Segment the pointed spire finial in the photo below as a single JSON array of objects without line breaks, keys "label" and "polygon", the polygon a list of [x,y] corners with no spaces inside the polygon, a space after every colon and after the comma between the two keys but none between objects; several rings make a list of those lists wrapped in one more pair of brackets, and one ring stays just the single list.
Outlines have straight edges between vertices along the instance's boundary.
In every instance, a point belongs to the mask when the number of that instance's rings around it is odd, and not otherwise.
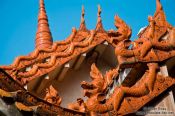
[{"label": "pointed spire finial", "polygon": [[49,26],[48,21],[48,20],[44,4],[44,0],[40,0],[39,4],[39,8],[38,21],[38,26],[36,36],[35,44],[35,48],[49,48],[51,47],[53,42],[52,37]]},{"label": "pointed spire finial", "polygon": [[82,10],[81,17],[81,21],[80,25],[79,30],[88,30],[86,28],[84,16],[85,14],[84,6],[82,4]]},{"label": "pointed spire finial", "polygon": [[98,6],[98,15],[97,13],[99,19],[100,17],[101,19],[101,8],[99,4]]},{"label": "pointed spire finial", "polygon": [[96,29],[94,30],[99,31],[104,32],[104,31],[101,18],[101,10],[102,12],[100,5],[98,5],[98,11],[97,16],[98,16],[97,20]]},{"label": "pointed spire finial", "polygon": [[84,6],[83,4],[82,6],[82,17],[84,18],[85,13]]}]

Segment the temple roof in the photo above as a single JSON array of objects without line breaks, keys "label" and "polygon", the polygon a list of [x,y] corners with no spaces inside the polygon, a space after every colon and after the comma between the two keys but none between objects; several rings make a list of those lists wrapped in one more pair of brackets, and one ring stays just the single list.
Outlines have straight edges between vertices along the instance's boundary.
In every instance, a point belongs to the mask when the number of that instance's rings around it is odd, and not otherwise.
[{"label": "temple roof", "polygon": [[[119,16],[115,16],[115,25],[118,30],[106,31],[104,30],[101,17],[101,7],[98,5],[97,22],[95,30],[87,30],[84,17],[85,13],[83,6],[82,9],[81,20],[79,29],[72,28],[72,32],[69,37],[62,41],[51,42],[51,35],[48,24],[48,20],[45,12],[43,0],[40,0],[40,5],[39,20],[36,44],[37,45],[35,50],[26,56],[18,56],[10,66],[0,66],[3,70],[0,69],[0,86],[2,86],[3,90],[0,89],[0,95],[3,97],[12,98],[17,101],[15,104],[17,108],[29,111],[34,111],[32,105],[40,107],[46,111],[50,111],[60,115],[60,112],[70,112],[81,115],[84,115],[84,113],[77,112],[51,104],[33,95],[24,89],[24,86],[30,81],[35,78],[40,77],[52,71],[58,67],[65,64],[76,57],[87,52],[96,46],[107,42],[111,44],[115,49],[116,56],[118,61],[117,68],[118,73],[114,70],[107,71],[104,77],[97,68],[91,68],[92,84],[83,83],[82,87],[86,92],[90,89],[91,94],[99,95],[108,92],[111,94],[108,98],[105,96],[106,103],[109,103],[109,110],[106,104],[104,104],[105,106],[98,110],[91,107],[93,105],[87,103],[85,104],[90,106],[90,111],[101,111],[99,113],[107,113],[112,115],[116,115],[118,114],[123,115],[135,112],[170,87],[175,84],[175,80],[174,77],[164,75],[159,68],[160,68],[163,62],[175,56],[175,41],[174,43],[175,29],[166,20],[165,14],[159,0],[156,0],[156,11],[154,16],[148,16],[149,25],[139,33],[138,39],[131,42],[130,37],[132,32],[130,28]],[[119,75],[111,79],[114,82],[110,85],[108,82],[113,72],[121,74],[120,73],[124,69],[128,69],[126,65],[134,65],[131,70],[135,70],[135,75],[138,71],[138,66],[140,62],[143,65],[147,64],[144,70],[145,71],[138,80],[135,80],[135,84],[126,86],[121,85],[116,87],[114,84],[115,78],[121,76]],[[101,89],[108,89],[111,87],[115,87],[112,93],[101,90]],[[96,86],[98,90],[92,91]],[[130,75],[129,76],[135,79],[134,75]],[[135,44],[130,48],[131,43]],[[125,96],[126,92],[129,96]],[[92,103],[94,98],[92,96]],[[4,69],[8,74],[3,71]],[[103,88],[101,85],[104,83]],[[94,84],[94,87],[90,86]],[[21,90],[20,92],[16,90]],[[11,92],[16,92],[15,94]],[[91,66],[95,67],[95,65]]]},{"label": "temple roof", "polygon": [[[5,66],[0,66],[0,68],[4,69],[5,70],[12,76],[16,79],[21,81],[22,83],[26,83],[26,78],[28,78],[27,81],[31,80],[36,77],[46,74],[54,69],[58,66],[64,64],[75,57],[81,54],[98,45],[107,41],[110,43],[110,36],[108,36],[108,32],[103,29],[102,22],[100,14],[101,14],[101,10],[100,6],[98,6],[97,21],[96,28],[93,30],[89,30],[86,28],[84,16],[85,15],[84,6],[82,6],[82,10],[80,26],[78,30],[77,29],[73,27],[72,29],[72,33],[65,40],[61,41],[56,41],[52,43],[52,38],[51,33],[49,27],[48,20],[45,9],[43,0],[40,0],[40,6],[38,20],[38,29],[36,37],[36,47],[34,51],[29,54],[25,56],[18,56],[11,65]],[[27,68],[30,70],[25,70]]]},{"label": "temple roof", "polygon": [[[102,24],[101,13],[101,8],[99,4],[98,6],[97,21],[96,28],[93,30],[89,30],[86,28],[84,16],[85,15],[84,6],[82,6],[82,10],[80,26],[78,30],[76,28],[72,28],[72,32],[69,37],[62,41],[58,41],[54,42],[53,43],[50,47],[37,47],[34,51],[29,54],[25,56],[18,56],[11,65],[5,66],[0,66],[3,69],[16,79],[20,81],[21,83],[26,84],[26,83],[34,78],[41,76],[48,73],[53,70],[57,67],[62,65],[69,61],[75,57],[86,52],[92,48],[96,46],[105,42],[106,41],[116,47],[116,43],[112,39],[113,37],[122,35],[120,34],[122,33],[126,33],[126,37],[123,38],[130,38],[131,34],[131,30],[129,26],[126,25],[124,21],[117,16],[115,16],[115,24],[118,29],[117,31],[105,31]],[[162,7],[159,0],[157,0],[157,4],[156,11],[153,17],[156,22],[157,28],[156,26],[155,36],[157,36],[156,33],[157,33],[159,37],[163,36],[167,31],[168,28],[172,28],[172,26],[166,21],[166,17],[165,15]],[[155,50],[150,52],[149,52],[147,56],[145,57],[138,57],[138,61],[142,62],[157,61],[162,61],[175,55],[173,50],[171,54],[165,51]],[[50,31],[48,26],[47,17],[45,12],[43,0],[40,0],[40,2],[39,23],[45,21],[44,25],[46,24],[47,29],[46,33]],[[149,24],[144,30],[140,32],[138,40],[145,38],[151,28]],[[44,38],[45,36],[45,31],[42,29],[46,29],[41,27],[41,30],[38,28],[41,33],[40,39]],[[166,57],[162,57],[161,54],[156,54],[156,52],[159,52],[167,54]],[[48,36],[51,37],[51,34]],[[42,23],[41,26],[43,25]],[[47,39],[42,39],[45,40]]]}]

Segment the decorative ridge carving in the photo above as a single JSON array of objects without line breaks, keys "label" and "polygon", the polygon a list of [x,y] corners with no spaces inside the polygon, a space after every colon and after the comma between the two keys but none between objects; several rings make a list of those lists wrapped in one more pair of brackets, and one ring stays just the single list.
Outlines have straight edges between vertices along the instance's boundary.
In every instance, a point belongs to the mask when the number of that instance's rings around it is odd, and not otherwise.
[{"label": "decorative ridge carving", "polygon": [[82,6],[81,19],[80,28],[79,26],[79,31],[86,31],[87,30],[85,22],[85,17],[84,19],[85,12],[83,4]]},{"label": "decorative ridge carving", "polygon": [[27,56],[21,56],[17,57],[11,65],[7,66],[0,66],[0,68],[3,68],[5,70],[12,70],[13,68],[17,68],[20,62],[22,62],[24,60],[32,60],[37,58],[41,52],[48,53],[56,52],[60,45],[69,45],[73,40],[77,32],[78,31],[74,28],[73,27],[71,35],[65,40],[57,42],[54,42],[51,48],[50,49],[48,48],[38,48],[36,49],[31,53]]},{"label": "decorative ridge carving", "polygon": [[62,101],[62,99],[59,95],[57,90],[51,85],[50,84],[49,88],[46,89],[46,94],[44,98],[44,100],[45,100],[50,103],[60,106],[60,105]]},{"label": "decorative ridge carving", "polygon": [[154,14],[154,18],[156,22],[156,24],[160,26],[160,27],[163,26],[168,26],[169,28],[173,27],[166,21],[166,16],[162,6],[160,2],[160,0],[156,0],[156,10]]},{"label": "decorative ridge carving", "polygon": [[27,77],[34,75],[40,67],[43,68],[49,68],[55,65],[56,61],[56,58],[59,57],[67,57],[71,55],[72,55],[72,52],[73,54],[75,48],[78,47],[86,47],[90,45],[94,37],[94,33],[92,33],[91,37],[87,39],[81,43],[77,42],[71,42],[69,45],[69,46],[65,51],[56,53],[52,56],[51,57],[51,61],[50,59],[49,63],[39,63],[33,66],[33,68],[28,72],[26,72],[22,73],[24,72],[19,72],[18,76]]},{"label": "decorative ridge carving", "polygon": [[[97,65],[93,64],[91,66],[91,70],[90,74],[92,81],[90,83],[86,82],[85,81],[81,82],[81,86],[83,89],[84,96],[86,96],[88,97],[87,101],[86,101],[84,106],[86,106],[84,111],[86,111],[91,115],[98,113],[105,113],[113,109],[113,100],[111,96],[107,101],[106,98],[106,94],[108,90],[108,88],[111,84],[113,82],[114,78],[118,77],[118,68],[116,68],[107,72],[106,73],[104,76],[102,74],[96,66]],[[73,110],[76,110],[74,106],[75,104],[70,104],[69,107],[70,108]]]},{"label": "decorative ridge carving", "polygon": [[[5,90],[0,89],[0,96],[5,97],[13,97],[13,95],[9,92],[4,91],[7,90],[9,91],[14,90],[22,90],[20,94],[17,92],[14,101],[21,101],[21,103],[16,102],[16,106],[20,109],[27,111],[32,111],[37,109],[34,105],[39,104],[45,110],[53,112],[57,114],[61,112],[66,109],[60,107],[61,99],[59,96],[57,91],[51,86],[48,90],[49,91],[44,100],[32,95],[31,93],[26,91],[21,85],[19,88],[18,81],[22,86],[34,78],[41,76],[41,74],[47,73],[59,66],[70,60],[75,56],[85,52],[89,49],[103,42],[111,37],[112,41],[117,40],[115,44],[115,52],[118,59],[118,66],[106,72],[104,76],[96,66],[96,65],[92,63],[90,75],[92,80],[93,81],[89,82],[82,81],[81,86],[83,88],[84,96],[88,97],[85,103],[81,98],[77,99],[77,103],[68,105],[70,109],[82,112],[92,116],[99,115],[122,115],[135,112],[147,103],[167,89],[171,86],[175,84],[175,79],[171,77],[165,76],[163,75],[159,65],[162,65],[162,61],[174,56],[175,56],[175,28],[168,24],[166,20],[164,12],[159,0],[156,0],[157,7],[155,15],[148,17],[149,25],[140,36],[138,40],[130,41],[131,31],[130,27],[122,20],[117,16],[115,16],[115,26],[119,29],[115,32],[111,32],[107,33],[103,30],[102,23],[100,14],[102,10],[98,6],[98,20],[97,24],[101,24],[102,25],[97,25],[96,29],[90,31],[90,35],[86,38],[81,41],[74,41],[77,35],[77,32],[75,28],[72,29],[72,34],[68,38],[68,39],[55,45],[55,48],[48,49],[43,53],[51,52],[55,52],[51,54],[48,61],[36,62],[32,65],[30,70],[25,71],[21,70],[17,70],[17,72],[13,72],[14,76],[13,79],[8,77],[0,77],[0,87]],[[137,63],[147,65],[145,68],[145,72],[140,75],[138,79],[134,80],[134,84],[132,85],[114,84],[119,77],[119,72],[122,76],[122,74],[132,77],[133,75],[128,75],[124,72],[120,73],[125,67],[126,69],[125,63],[130,69],[132,65],[139,64]],[[65,49],[61,51],[56,51],[59,45],[67,45]],[[38,49],[36,53],[38,54],[32,57],[37,57],[41,50],[46,50],[44,49]],[[131,70],[135,73],[136,67],[133,66]],[[18,62],[13,66],[17,65],[18,66],[21,59],[17,59]],[[45,7],[41,3],[41,8]],[[32,104],[32,106],[27,106],[28,104]],[[30,58],[28,56],[23,59]],[[56,102],[52,98],[56,98]],[[64,57],[67,60],[63,61]],[[0,76],[3,74],[0,71]],[[138,105],[131,105],[136,103]],[[131,48],[130,45],[134,45]],[[20,104],[23,102],[25,104]],[[58,59],[60,59],[60,63]]]},{"label": "decorative ridge carving", "polygon": [[[107,91],[108,86],[109,87],[110,83],[114,83],[113,74],[113,70],[108,70],[110,71],[105,74],[109,76],[103,76],[96,66],[92,64],[90,73],[92,80],[90,83],[83,81],[81,85],[83,89],[84,95],[88,97],[83,106],[86,106],[84,111],[93,116],[96,115],[109,115],[110,111],[112,114],[111,115],[121,115],[135,112],[148,102],[171,86],[175,84],[175,79],[170,77],[166,77],[160,73],[159,63],[162,61],[174,56],[175,56],[175,29],[167,22],[159,0],[157,0],[157,9],[155,14],[153,17],[151,16],[148,17],[149,25],[139,38],[138,40],[133,41],[133,42],[129,40],[131,35],[131,31],[130,27],[125,24],[118,16],[115,16],[115,21],[116,21],[115,25],[118,29],[116,32],[112,31],[107,33],[113,39],[119,39],[117,43],[116,41],[115,52],[118,59],[118,67],[116,71],[126,69],[126,64],[130,69],[132,64],[133,65],[140,63],[147,64],[147,67],[143,75],[140,76],[139,79],[134,81],[134,85],[128,86],[130,85],[125,85],[113,86],[113,91],[108,96]],[[129,103],[136,103],[140,97],[140,104],[134,106]],[[74,110],[78,107],[68,107]],[[79,111],[82,104],[79,104],[78,108]],[[129,100],[125,99],[126,97],[131,99]],[[131,48],[130,45],[134,45]],[[162,79],[161,83],[159,79]],[[156,85],[160,85],[157,88]],[[108,79],[106,78],[111,77]],[[112,72],[112,74],[109,73]]]},{"label": "decorative ridge carving", "polygon": [[[158,62],[163,61],[172,57],[175,56],[175,41],[174,37],[175,35],[175,31],[173,27],[166,21],[166,18],[162,7],[160,3],[160,0],[156,0],[157,6],[156,12],[155,13],[153,17],[152,16],[148,16],[149,25],[144,31],[139,34],[139,38],[133,42],[125,40],[120,42],[116,47],[115,50],[119,63],[120,64],[130,64],[138,62]],[[127,49],[132,45],[133,46],[131,49]]]},{"label": "decorative ridge carving", "polygon": [[49,28],[48,19],[46,13],[44,4],[44,0],[40,0],[39,8],[38,23],[38,27],[36,35],[36,38],[35,43],[36,41],[35,46],[35,48],[49,48],[51,47],[53,42],[51,33]]},{"label": "decorative ridge carving", "polygon": [[[77,32],[76,28],[72,28],[72,32],[70,36],[66,39],[62,41],[56,42],[54,42],[50,49],[48,48],[38,48],[33,51],[33,52],[26,56],[18,56],[11,65],[1,65],[0,68],[1,68],[8,71],[17,69],[18,67],[21,68],[21,66],[19,66],[21,62],[22,63],[24,61],[30,61],[29,64],[25,64],[26,66],[28,65],[29,67],[31,61],[32,63],[32,60],[37,60],[35,59],[40,58],[39,55],[39,54],[44,53],[51,53],[59,51],[59,47],[62,45],[69,47],[69,46],[71,43],[72,42],[73,42],[76,36]],[[81,32],[79,33],[80,35],[78,36],[82,36],[83,36],[84,31],[83,33],[82,31],[82,35],[81,34]],[[82,42],[84,44],[86,43],[82,41],[78,41],[80,42],[78,43]],[[95,35],[96,32],[94,30],[94,34],[91,35]],[[42,56],[45,57],[46,59],[46,56]],[[85,37],[88,38],[88,37],[89,36]],[[80,46],[82,45],[81,43]]]},{"label": "decorative ridge carving", "polygon": [[117,31],[112,30],[108,31],[108,35],[112,38],[110,38],[111,43],[115,46],[120,42],[126,39],[127,40],[129,40],[131,36],[132,32],[131,28],[117,15],[116,14],[114,18],[115,22],[114,21],[115,25],[116,29],[117,27]]},{"label": "decorative ridge carving", "polygon": [[[64,45],[69,46],[70,43],[72,42],[76,35],[77,31],[74,27],[72,30],[72,34],[66,39],[62,41],[58,42],[54,42],[50,48],[36,48],[33,52],[26,56],[18,56],[11,65],[5,66],[7,65],[1,66],[0,67],[0,68],[4,68],[2,69],[12,72],[9,70],[14,70],[18,69],[23,68],[26,66],[29,66],[32,62],[36,62],[33,60],[38,59],[38,60],[42,58],[38,57],[41,53],[51,53],[56,52],[59,48],[60,45]],[[47,16],[45,12],[43,11],[45,11],[44,6],[44,1],[42,0],[40,0],[40,7],[42,14],[43,12],[42,16],[45,16],[44,19],[41,17],[40,16],[41,20],[47,20]],[[86,43],[84,41],[83,44],[78,45],[80,46]],[[21,62],[25,62],[26,61],[29,63],[23,63]],[[85,14],[83,13],[84,11],[82,10],[82,14]],[[82,34],[82,36],[84,32],[83,30]],[[81,31],[79,34],[81,35]],[[99,32],[94,32],[97,33]],[[81,8],[83,9],[85,8]],[[45,57],[44,55],[43,57]]]},{"label": "decorative ridge carving", "polygon": [[95,30],[98,32],[105,32],[104,28],[103,27],[101,16],[101,10],[102,12],[100,5],[98,5],[98,9],[97,18],[97,22]]},{"label": "decorative ridge carving", "polygon": [[[85,40],[81,43],[77,42],[72,42],[69,46],[65,51],[55,53],[52,55],[51,56],[49,62],[41,63],[37,63],[32,66],[30,70],[25,72],[19,71],[18,72],[14,74],[15,79],[20,80],[21,84],[25,84],[34,78],[34,75],[38,73],[38,70],[41,68],[46,69],[50,68],[48,69],[53,69],[54,66],[55,68],[58,64],[58,61],[57,63],[56,61],[61,58],[71,57],[71,55],[73,55],[75,50],[77,47],[85,49],[85,48],[90,49],[87,47],[91,47],[96,45],[94,42],[92,46],[92,41],[94,40],[96,32],[95,30],[91,30],[90,33],[91,31],[90,37]],[[101,42],[104,41],[105,39],[104,40],[101,37],[101,39],[97,41]],[[63,64],[62,63],[60,64],[59,62],[59,65]],[[81,53],[80,51],[79,54]]]},{"label": "decorative ridge carving", "polygon": [[[90,73],[92,80],[90,83],[83,81],[81,84],[82,87],[84,92],[84,96],[88,97],[87,101],[85,101],[83,107],[81,106],[83,105],[78,105],[79,111],[83,108],[85,108],[84,111],[85,112],[93,116],[94,115],[106,115],[110,114],[107,112],[112,112],[112,116],[115,115],[122,115],[126,114],[133,113],[154,98],[160,94],[168,88],[175,84],[175,79],[171,77],[166,77],[162,75],[158,74],[159,68],[159,67],[158,63],[147,63],[148,68],[145,72],[141,79],[132,86],[124,86],[122,85],[118,86],[114,86],[114,90],[109,97],[110,98],[106,98],[107,94],[107,87],[111,85],[110,84],[111,82],[114,83],[115,79],[118,75],[118,71],[119,67],[113,70],[108,70],[110,71],[105,73],[107,74],[104,77],[98,69],[94,63],[91,67],[91,71]],[[77,109],[77,104],[70,104],[69,107],[70,109],[75,110]],[[134,104],[135,102],[136,104],[138,100],[139,104],[138,105],[134,105],[130,104],[131,105],[127,106],[130,102]],[[108,81],[110,82],[109,84],[107,80],[107,78],[112,81]],[[129,100],[126,99],[128,98]],[[75,105],[76,107],[73,106]]]}]

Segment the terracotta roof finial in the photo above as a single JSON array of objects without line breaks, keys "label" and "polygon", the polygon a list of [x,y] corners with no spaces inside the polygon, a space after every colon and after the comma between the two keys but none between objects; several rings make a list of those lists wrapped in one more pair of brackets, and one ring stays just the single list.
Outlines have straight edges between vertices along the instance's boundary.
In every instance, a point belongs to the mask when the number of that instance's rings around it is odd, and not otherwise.
[{"label": "terracotta roof finial", "polygon": [[104,31],[102,23],[101,14],[101,10],[102,12],[100,5],[98,5],[98,11],[97,16],[98,16],[97,20],[96,29],[94,30],[98,31],[102,31],[103,32]]},{"label": "terracotta roof finial", "polygon": [[167,21],[166,20],[166,16],[163,10],[163,8],[160,2],[160,0],[156,0],[156,11],[154,15],[154,20],[155,20],[157,25],[162,26],[169,25]]},{"label": "terracotta roof finial", "polygon": [[49,48],[51,47],[53,42],[52,37],[49,26],[48,22],[48,18],[47,17],[45,8],[44,4],[44,0],[40,0],[39,7],[38,23],[38,27],[36,35],[35,44],[35,48],[40,48],[38,49],[43,48]]},{"label": "terracotta roof finial", "polygon": [[85,16],[85,12],[83,4],[82,6],[82,10],[81,17],[81,21],[80,25],[79,30],[88,30],[86,28],[84,14]]}]

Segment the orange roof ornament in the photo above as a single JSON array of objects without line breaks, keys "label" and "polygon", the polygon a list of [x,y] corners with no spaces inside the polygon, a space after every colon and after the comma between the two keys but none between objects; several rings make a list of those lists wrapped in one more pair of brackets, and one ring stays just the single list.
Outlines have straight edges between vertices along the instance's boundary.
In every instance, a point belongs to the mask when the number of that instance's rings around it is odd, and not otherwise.
[{"label": "orange roof ornament", "polygon": [[98,16],[97,20],[96,29],[94,30],[104,32],[105,30],[103,28],[101,16],[101,10],[102,12],[100,5],[98,5],[98,11],[97,16]]},{"label": "orange roof ornament", "polygon": [[173,28],[172,27],[166,20],[166,16],[162,6],[160,0],[156,0],[156,11],[154,15],[154,20],[155,20],[157,25],[162,26],[168,26],[169,28]]},{"label": "orange roof ornament", "polygon": [[[18,56],[12,64],[8,66],[0,66],[0,98],[8,98],[3,100],[5,102],[9,102],[9,97],[18,110],[26,113],[33,113],[41,115],[61,115],[65,114],[70,116],[75,115],[79,116],[90,115],[110,115],[114,116],[121,115],[133,115],[146,105],[151,106],[147,103],[153,102],[159,96],[163,94],[169,96],[167,92],[163,93],[169,89],[173,92],[175,81],[174,74],[175,43],[175,27],[171,26],[166,20],[165,14],[159,0],[156,0],[157,7],[154,16],[148,16],[149,25],[139,32],[139,38],[133,41],[130,39],[132,32],[131,28],[117,15],[115,17],[115,24],[117,30],[104,31],[101,18],[101,9],[98,5],[98,20],[95,30],[82,30],[86,29],[84,17],[84,6],[82,8],[81,22],[79,32],[74,27],[70,36],[64,40],[55,42],[53,44],[43,0],[40,0],[40,7],[38,19],[38,29],[36,37],[36,49],[31,53],[25,56]],[[91,82],[82,81],[80,84],[83,90],[83,95],[88,98],[84,101],[81,97],[77,99],[77,102],[68,104],[68,109],[59,105],[66,96],[72,96],[68,91],[64,91],[62,86],[56,86],[57,89],[51,86],[57,84],[56,80],[61,80],[67,77],[71,73],[70,77],[76,74],[83,74],[82,77],[90,77],[84,72],[90,72]],[[79,71],[77,73],[76,69],[83,67],[86,65],[91,65],[91,70]],[[165,98],[156,100],[156,104],[167,101],[167,96]],[[165,105],[169,111],[174,107],[173,101],[170,107],[168,103]],[[57,90],[58,88],[63,90],[62,96],[60,96]],[[100,63],[105,63],[105,66],[109,67],[108,71],[105,67],[98,65]],[[43,90],[47,90],[44,98],[40,98],[40,95],[44,95]],[[106,70],[105,75],[98,69]],[[69,100],[64,100],[63,105],[65,106]],[[108,55],[113,59],[107,58],[103,56]],[[69,86],[70,83],[65,82],[65,86]],[[79,88],[76,95],[79,95]],[[73,82],[73,85],[78,83]],[[108,60],[112,60],[109,63]],[[106,61],[102,60],[105,58]],[[137,70],[142,68],[142,70]]]},{"label": "orange roof ornament", "polygon": [[84,6],[82,6],[81,18],[81,22],[80,25],[79,30],[87,30],[85,22],[85,18],[84,17],[85,13]]},{"label": "orange roof ornament", "polygon": [[44,4],[44,0],[40,0],[39,7],[38,23],[38,27],[36,35],[35,44],[35,48],[39,49],[42,48],[49,48],[51,47],[53,42],[52,37],[49,26],[48,21],[48,19],[46,13]]},{"label": "orange roof ornament", "polygon": [[[161,20],[166,20],[166,17],[162,7],[163,8],[162,5],[161,5],[160,0],[156,0],[156,11],[155,11],[154,17],[158,17],[161,18]],[[160,17],[160,16],[162,16]],[[159,19],[160,20],[160,19]]]}]

